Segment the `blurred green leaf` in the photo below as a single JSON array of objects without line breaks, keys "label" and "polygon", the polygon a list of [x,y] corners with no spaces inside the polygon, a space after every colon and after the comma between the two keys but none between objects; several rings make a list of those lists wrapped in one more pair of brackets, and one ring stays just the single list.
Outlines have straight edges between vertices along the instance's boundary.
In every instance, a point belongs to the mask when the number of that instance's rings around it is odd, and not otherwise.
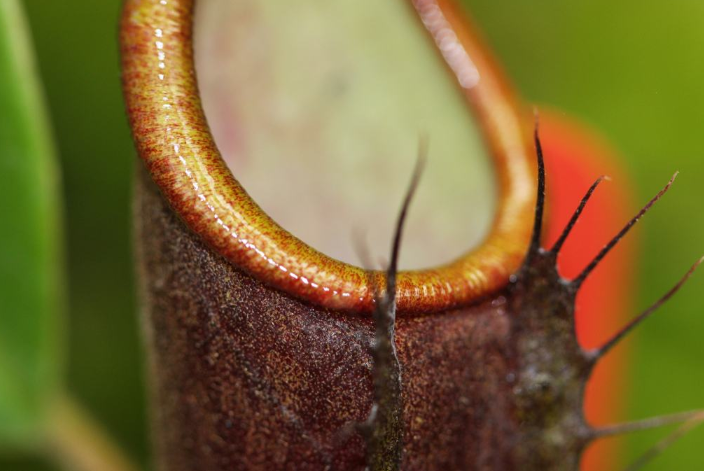
[{"label": "blurred green leaf", "polygon": [[33,61],[32,49],[21,6],[17,0],[3,0],[0,4],[0,309],[0,446],[25,445],[37,440],[39,429],[60,381],[61,359],[60,343],[63,305],[61,259],[61,206],[58,191],[58,175],[50,133],[43,107],[43,99]]}]

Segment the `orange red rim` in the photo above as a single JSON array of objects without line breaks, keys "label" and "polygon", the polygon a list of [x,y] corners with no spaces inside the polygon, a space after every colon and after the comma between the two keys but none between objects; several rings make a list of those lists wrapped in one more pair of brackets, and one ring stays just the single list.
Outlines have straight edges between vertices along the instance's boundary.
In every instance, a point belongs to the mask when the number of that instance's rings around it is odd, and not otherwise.
[{"label": "orange red rim", "polygon": [[[192,50],[194,0],[126,0],[121,26],[123,84],[129,118],[139,155],[166,199],[188,227],[230,262],[264,282],[301,299],[326,308],[370,312],[374,304],[373,279],[366,270],[331,258],[304,243],[274,222],[250,197],[226,165],[209,130],[199,97]],[[481,245],[452,263],[432,269],[400,272],[398,277],[397,296],[399,314],[433,312],[471,303],[503,287],[522,262],[531,234],[536,187],[534,155],[518,101],[472,28],[453,3],[446,0],[414,0],[409,3],[417,11],[421,26],[426,29],[479,121],[494,162],[500,190],[498,210],[491,231]]]}]

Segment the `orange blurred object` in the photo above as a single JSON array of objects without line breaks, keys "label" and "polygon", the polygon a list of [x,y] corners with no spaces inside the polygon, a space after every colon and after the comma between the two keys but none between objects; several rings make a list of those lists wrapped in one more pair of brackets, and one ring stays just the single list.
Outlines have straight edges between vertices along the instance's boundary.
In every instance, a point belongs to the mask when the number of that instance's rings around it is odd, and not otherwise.
[{"label": "orange blurred object", "polygon": [[[611,178],[597,189],[563,248],[558,263],[561,275],[567,278],[574,278],[635,213],[629,181],[619,166],[614,152],[596,133],[559,112],[541,112],[541,134],[545,155],[549,209],[549,222],[544,246],[550,248],[561,232],[591,184],[602,174]],[[633,235],[628,235],[584,284],[577,298],[577,335],[584,348],[598,347],[627,322],[632,313],[633,274],[635,270],[635,244]],[[621,421],[627,387],[626,349],[618,348],[599,364],[587,387],[585,406],[586,417],[594,426]],[[619,456],[617,443],[612,439],[599,441],[589,448],[582,462],[582,471],[606,471],[618,468]]]}]

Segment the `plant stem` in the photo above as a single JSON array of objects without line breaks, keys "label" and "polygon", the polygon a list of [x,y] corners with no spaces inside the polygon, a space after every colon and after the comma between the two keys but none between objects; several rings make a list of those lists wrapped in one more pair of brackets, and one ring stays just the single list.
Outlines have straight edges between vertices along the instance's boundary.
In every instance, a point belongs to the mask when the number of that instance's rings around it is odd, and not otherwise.
[{"label": "plant stem", "polygon": [[61,464],[66,469],[72,471],[139,471],[137,465],[127,458],[119,447],[96,420],[80,405],[73,398],[66,396],[61,396],[56,402],[47,430],[48,450],[50,457]]}]

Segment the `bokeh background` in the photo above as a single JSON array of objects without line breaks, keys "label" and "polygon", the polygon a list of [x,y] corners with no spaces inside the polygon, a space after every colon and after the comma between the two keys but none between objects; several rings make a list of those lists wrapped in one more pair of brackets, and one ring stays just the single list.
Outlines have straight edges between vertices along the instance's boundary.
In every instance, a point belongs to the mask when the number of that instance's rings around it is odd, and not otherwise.
[{"label": "bokeh background", "polygon": [[[704,183],[704,2],[685,0],[659,2],[594,0],[567,2],[540,0],[464,0],[518,88],[527,100],[561,109],[597,128],[621,153],[624,166],[634,182],[636,201],[646,201],[676,169],[682,171],[675,188],[638,227],[641,250],[638,267],[633,269],[639,286],[636,306],[645,307],[674,283],[694,260],[704,252]],[[131,251],[130,192],[134,153],[124,113],[120,88],[117,43],[117,22],[120,0],[25,0],[25,4],[34,39],[62,167],[66,217],[70,327],[69,384],[72,392],[100,419],[125,448],[146,466],[149,461],[143,370]],[[639,331],[631,345],[630,394],[626,416],[633,418],[704,407],[704,297],[704,275],[700,275]],[[650,470],[700,469],[704,464],[701,448],[703,429],[694,432],[646,468]],[[31,457],[0,458],[0,469],[17,470],[54,469],[53,465]],[[649,432],[634,435],[626,441],[625,460],[650,446],[663,432]]]}]

